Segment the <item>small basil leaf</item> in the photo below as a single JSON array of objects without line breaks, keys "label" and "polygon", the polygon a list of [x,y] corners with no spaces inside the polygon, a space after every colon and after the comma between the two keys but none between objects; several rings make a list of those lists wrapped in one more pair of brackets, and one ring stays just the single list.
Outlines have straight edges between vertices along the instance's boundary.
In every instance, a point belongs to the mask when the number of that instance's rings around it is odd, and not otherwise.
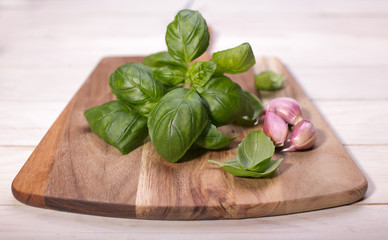
[{"label": "small basil leaf", "polygon": [[248,70],[256,63],[254,55],[251,47],[249,43],[243,43],[237,47],[217,52],[213,53],[212,60],[218,63],[216,73],[227,73],[234,74],[246,72]]},{"label": "small basil leaf", "polygon": [[261,172],[266,171],[264,170],[268,167],[267,166],[271,160],[271,157],[268,158],[263,160],[257,164],[253,167],[247,170],[257,172]]},{"label": "small basil leaf", "polygon": [[168,52],[164,51],[165,52],[160,52],[153,54],[150,55],[144,58],[142,62],[143,64],[152,68],[170,67],[171,68],[175,69],[179,69],[183,71],[187,71],[187,66],[173,58]]},{"label": "small basil leaf", "polygon": [[167,85],[168,86],[174,86],[180,83],[184,82],[185,78],[185,72],[179,69],[173,69],[169,67],[164,67],[154,70],[153,75],[154,78],[159,81]]},{"label": "small basil leaf", "polygon": [[159,102],[149,115],[148,124],[149,131],[152,143],[159,154],[168,161],[173,162],[177,162],[193,144],[205,127],[208,120],[206,110],[203,105],[200,97],[194,89],[178,88],[167,93]]},{"label": "small basil leaf", "polygon": [[263,111],[264,107],[260,100],[253,94],[251,92],[243,90],[245,91],[243,92],[247,95],[251,102],[254,110],[252,117],[244,116],[242,118],[238,119],[233,123],[235,124],[245,126],[251,126],[255,125],[256,122],[257,124],[257,119]]},{"label": "small basil leaf", "polygon": [[241,168],[238,157],[236,157],[224,162],[220,162],[209,160],[207,162],[212,163],[220,166],[226,170],[226,171],[235,176],[240,177],[259,178],[266,177],[272,174],[278,167],[283,159],[274,160],[269,162],[268,167],[264,172],[257,172],[251,171]]},{"label": "small basil leaf", "polygon": [[166,42],[168,49],[168,51],[172,57],[188,66],[189,66],[190,62],[198,57],[205,52],[209,44],[209,38],[210,38],[207,25],[205,20],[199,12],[185,9],[187,10],[180,10],[173,21],[168,25],[166,35]]},{"label": "small basil leaf", "polygon": [[275,147],[273,143],[270,138],[266,136],[262,130],[252,130],[241,142],[238,146],[237,152],[240,162],[241,167],[245,169],[251,170],[257,168],[258,165],[267,159],[272,157],[274,153]]},{"label": "small basil leaf", "polygon": [[194,145],[202,148],[209,149],[219,149],[226,146],[237,137],[234,137],[230,138],[222,134],[214,125],[209,122],[208,124],[199,136],[194,143]]},{"label": "small basil leaf", "polygon": [[153,74],[150,68],[141,64],[132,62],[121,66],[114,71],[110,76],[109,85],[113,94],[119,99],[135,107],[141,114],[146,115],[149,113],[163,95],[164,93],[164,88],[162,84],[154,79],[152,75]]},{"label": "small basil leaf", "polygon": [[253,110],[251,102],[248,97],[243,91],[239,85],[235,83],[226,76],[222,76],[218,77],[214,77],[209,81],[202,87],[197,88],[203,100],[206,107],[208,108],[210,116],[214,125],[219,126],[226,125],[244,116],[252,117],[254,110]]},{"label": "small basil leaf", "polygon": [[277,74],[271,71],[264,71],[254,77],[255,81],[255,87],[260,90],[274,91],[277,90],[281,89],[285,78],[283,74]]},{"label": "small basil leaf", "polygon": [[148,136],[147,119],[131,109],[128,106],[121,102],[116,100],[88,109],[83,113],[86,118],[92,131],[106,142],[112,145],[120,150],[122,154],[127,154],[138,147],[143,144],[144,140]]},{"label": "small basil leaf", "polygon": [[197,87],[197,86],[201,87],[205,85],[210,79],[214,73],[217,67],[217,63],[213,62],[214,61],[211,61],[207,62],[197,62],[192,65],[191,66],[186,74],[187,76],[193,84],[193,85]]}]

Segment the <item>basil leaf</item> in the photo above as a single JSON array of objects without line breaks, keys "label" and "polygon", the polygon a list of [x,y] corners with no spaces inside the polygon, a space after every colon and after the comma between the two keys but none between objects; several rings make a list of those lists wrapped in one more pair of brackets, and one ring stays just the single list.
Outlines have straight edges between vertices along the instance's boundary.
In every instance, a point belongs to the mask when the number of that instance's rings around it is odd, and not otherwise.
[{"label": "basil leaf", "polygon": [[237,47],[217,52],[213,53],[212,60],[218,63],[216,73],[227,73],[234,74],[246,72],[248,70],[256,63],[254,55],[251,47],[249,43],[243,43]]},{"label": "basil leaf", "polygon": [[146,115],[149,113],[163,95],[164,91],[163,85],[158,81],[153,78],[151,69],[148,67],[138,63],[128,63],[121,66],[114,71],[110,76],[109,85],[113,94],[120,100],[124,102],[128,103],[136,108],[141,114]]},{"label": "basil leaf", "polygon": [[238,119],[233,123],[235,124],[245,126],[254,126],[256,122],[257,124],[257,119],[263,111],[264,109],[264,107],[260,100],[253,94],[251,92],[243,90],[245,91],[243,92],[247,95],[251,102],[254,110],[252,117],[244,116],[242,118]]},{"label": "basil leaf", "polygon": [[192,65],[191,66],[186,74],[195,87],[196,86],[203,87],[210,79],[212,75],[213,75],[217,67],[217,63],[213,62],[214,61],[211,61],[207,62],[197,62]]},{"label": "basil leaf", "polygon": [[116,100],[88,109],[83,113],[86,118],[92,131],[106,142],[119,149],[122,154],[127,154],[141,145],[142,145],[145,139],[148,135],[147,123],[147,119],[121,102]]},{"label": "basil leaf", "polygon": [[255,81],[254,81],[256,89],[262,90],[273,91],[281,89],[285,78],[283,74],[276,74],[275,72],[269,71],[264,71],[254,77]]},{"label": "basil leaf", "polygon": [[148,127],[152,143],[159,154],[165,159],[171,162],[177,162],[191,146],[201,133],[205,127],[208,121],[206,111],[198,94],[194,89],[178,88],[167,93],[150,113],[148,121]]},{"label": "basil leaf", "polygon": [[258,171],[259,169],[261,170],[267,165],[274,153],[275,147],[273,143],[270,138],[266,136],[262,130],[252,130],[242,141],[238,146],[237,152],[240,162],[241,167],[245,169]]},{"label": "basil leaf", "polygon": [[173,58],[168,52],[164,51],[165,52],[160,52],[153,54],[150,55],[144,58],[142,62],[143,64],[152,68],[156,68],[167,67],[175,69],[179,69],[183,71],[187,71],[187,66]]},{"label": "basil leaf", "polygon": [[197,88],[203,100],[205,105],[208,109],[213,124],[217,126],[227,125],[228,124],[243,116],[247,116],[252,117],[253,113],[252,105],[249,99],[238,84],[235,83],[226,76],[221,76],[219,77],[214,77],[209,81],[202,87]]},{"label": "basil leaf", "polygon": [[159,81],[167,85],[168,86],[174,86],[180,83],[184,82],[185,78],[185,72],[179,69],[173,69],[169,67],[164,67],[154,70],[153,75],[154,78]]},{"label": "basil leaf", "polygon": [[198,11],[186,10],[180,10],[176,16],[173,22],[168,25],[166,35],[166,42],[168,49],[168,51],[172,57],[188,66],[189,66],[190,62],[198,57],[205,52],[209,44],[209,38],[210,38],[207,25],[205,20],[202,16]]},{"label": "basil leaf", "polygon": [[267,168],[262,172],[257,172],[251,171],[241,168],[238,157],[236,157],[224,162],[218,162],[216,161],[208,160],[209,163],[212,163],[220,166],[233,175],[239,177],[260,178],[269,176],[270,175],[277,169],[283,159],[273,160],[275,161],[270,161]]},{"label": "basil leaf", "polygon": [[237,137],[238,136],[230,138],[222,134],[214,125],[209,122],[208,124],[199,136],[194,143],[194,145],[202,148],[209,149],[219,149],[226,146],[227,145]]}]

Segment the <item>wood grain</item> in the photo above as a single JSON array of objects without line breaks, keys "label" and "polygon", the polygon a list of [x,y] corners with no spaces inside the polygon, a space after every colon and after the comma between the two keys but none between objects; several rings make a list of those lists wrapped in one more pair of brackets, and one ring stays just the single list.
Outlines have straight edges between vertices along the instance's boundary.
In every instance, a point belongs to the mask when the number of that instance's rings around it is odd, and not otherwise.
[{"label": "wood grain", "polygon": [[[237,144],[252,129],[235,126],[223,127],[222,131],[229,135],[241,134],[227,149],[216,151],[190,151],[185,156],[183,162],[175,164],[167,162],[158,155],[149,142],[124,157],[120,152],[91,133],[82,112],[89,107],[101,104],[113,98],[108,87],[108,76],[115,68],[129,61],[142,61],[139,57],[104,58],[69,104],[29,159],[14,181],[13,186],[14,195],[19,201],[36,206],[68,211],[109,216],[152,219],[214,219],[254,217],[292,213],[324,208],[352,203],[362,198],[367,188],[367,183],[364,177],[318,112],[282,63],[277,58],[261,58],[258,62],[259,70],[268,69],[285,74],[287,80],[283,90],[271,94],[263,93],[264,101],[277,96],[290,96],[299,101],[305,118],[314,122],[318,131],[318,141],[315,148],[309,151],[280,154],[276,154],[275,158],[284,157],[284,161],[272,178],[260,179],[235,178],[216,166],[207,163],[208,159],[224,161],[236,155]],[[252,70],[244,74],[232,76],[233,80],[239,83],[244,88],[253,92]]]}]

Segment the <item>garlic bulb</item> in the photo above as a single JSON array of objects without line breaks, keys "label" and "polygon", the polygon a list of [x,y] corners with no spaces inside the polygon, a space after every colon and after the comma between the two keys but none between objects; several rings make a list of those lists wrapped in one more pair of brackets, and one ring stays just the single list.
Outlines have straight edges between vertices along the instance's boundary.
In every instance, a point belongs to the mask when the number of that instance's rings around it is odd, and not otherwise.
[{"label": "garlic bulb", "polygon": [[283,120],[292,125],[295,125],[302,120],[303,120],[301,112],[301,109],[298,103],[298,102],[291,98],[287,97],[280,97],[272,100],[268,103],[265,109],[265,111],[269,111],[275,113],[283,119]]},{"label": "garlic bulb", "polygon": [[282,150],[282,152],[300,150],[312,148],[315,143],[316,139],[316,130],[314,126],[310,121],[306,120],[303,120],[296,125],[295,125],[291,133],[290,140],[290,147]]},{"label": "garlic bulb", "polygon": [[269,111],[267,113],[266,111],[263,127],[263,131],[267,136],[271,138],[277,148],[283,146],[288,134],[288,126],[286,122],[280,117],[274,113]]}]

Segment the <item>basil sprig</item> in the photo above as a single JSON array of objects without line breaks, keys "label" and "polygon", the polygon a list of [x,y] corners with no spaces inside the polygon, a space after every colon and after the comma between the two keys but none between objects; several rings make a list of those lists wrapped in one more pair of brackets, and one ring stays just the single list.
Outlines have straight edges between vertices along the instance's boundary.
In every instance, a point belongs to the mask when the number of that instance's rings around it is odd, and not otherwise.
[{"label": "basil sprig", "polygon": [[166,37],[167,51],[155,53],[144,58],[142,63],[128,63],[119,67],[111,74],[109,83],[112,93],[119,99],[87,110],[84,114],[92,131],[107,142],[120,150],[123,154],[127,154],[142,144],[145,138],[149,135],[152,143],[158,153],[166,160],[172,162],[178,162],[192,146],[208,149],[218,149],[226,146],[234,139],[222,134],[217,127],[229,124],[241,119],[252,122],[262,111],[262,105],[256,97],[245,91],[237,84],[222,74],[227,73],[233,74],[245,72],[256,62],[250,45],[246,43],[234,48],[215,53],[211,61],[191,63],[205,52],[209,44],[210,35],[205,20],[199,12],[185,9],[180,11],[172,22],[167,26]]},{"label": "basil sprig", "polygon": [[230,173],[235,176],[242,177],[259,178],[268,176],[272,174],[278,167],[283,159],[271,160],[272,156],[273,156],[275,147],[273,143],[270,138],[265,135],[262,130],[252,130],[243,141],[239,145],[237,151],[237,157],[228,160],[224,162],[219,162],[211,160],[207,162],[213,163],[220,166]]}]

